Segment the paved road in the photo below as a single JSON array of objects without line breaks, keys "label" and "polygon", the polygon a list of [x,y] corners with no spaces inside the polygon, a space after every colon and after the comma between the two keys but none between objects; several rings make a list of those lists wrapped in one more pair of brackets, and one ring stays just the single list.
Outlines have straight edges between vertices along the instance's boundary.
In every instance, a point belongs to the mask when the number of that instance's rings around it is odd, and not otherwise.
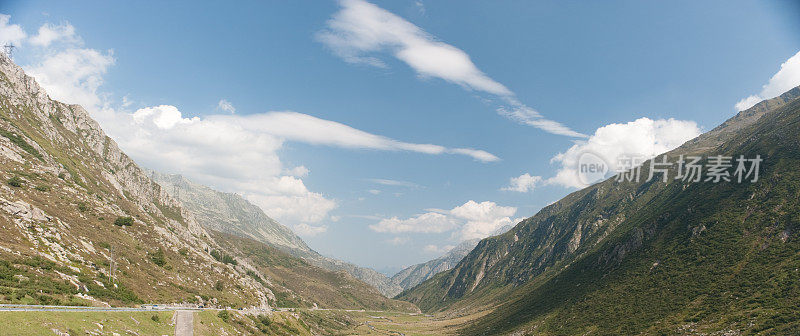
[{"label": "paved road", "polygon": [[176,315],[175,336],[193,336],[193,312],[185,310],[176,310]]}]

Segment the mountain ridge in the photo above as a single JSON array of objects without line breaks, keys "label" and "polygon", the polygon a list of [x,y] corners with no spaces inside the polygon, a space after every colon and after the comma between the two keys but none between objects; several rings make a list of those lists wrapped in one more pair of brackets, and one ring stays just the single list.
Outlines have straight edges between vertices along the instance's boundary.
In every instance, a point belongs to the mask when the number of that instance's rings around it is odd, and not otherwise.
[{"label": "mountain ridge", "polygon": [[392,297],[401,292],[403,289],[386,276],[372,269],[358,266],[348,262],[324,256],[307,246],[305,242],[288,228],[268,216],[262,209],[236,194],[221,192],[200,184],[195,183],[178,174],[165,174],[149,171],[155,181],[163,186],[168,193],[178,199],[197,216],[202,226],[212,228],[213,230],[249,238],[270,245],[294,256],[303,259],[316,266],[332,271],[342,271],[374,287],[385,296]]},{"label": "mountain ridge", "polygon": [[130,306],[142,303],[163,303],[249,308],[268,313],[272,307],[288,304],[293,306],[353,309],[387,309],[413,312],[418,310],[412,304],[388,299],[371,287],[346,274],[328,271],[255,241],[234,239],[203,228],[188,209],[170,195],[123,152],[82,107],[52,100],[38,84],[4,54],[0,53],[0,180],[0,233],[4,238],[0,243],[0,301],[8,303]]},{"label": "mountain ridge", "polygon": [[[700,266],[687,265],[683,259],[675,259],[674,255],[686,256],[679,242],[686,240],[690,249],[707,249],[721,264],[729,265],[729,260],[720,256],[719,251],[736,250],[736,258],[749,269],[772,267],[781,263],[797,264],[796,258],[770,259],[757,249],[752,254],[771,261],[762,265],[747,262],[745,248],[755,240],[769,241],[780,252],[795,245],[796,221],[762,205],[778,202],[790,213],[797,212],[797,192],[786,162],[798,162],[798,116],[800,112],[800,88],[794,88],[780,96],[760,103],[738,114],[714,129],[667,153],[671,157],[686,155],[746,154],[751,158],[758,154],[765,155],[763,179],[753,184],[695,184],[673,181],[617,182],[613,178],[572,193],[522,222],[505,234],[483,240],[454,268],[402,293],[397,297],[415,303],[424,311],[442,311],[452,314],[488,309],[495,311],[464,328],[463,332],[471,334],[502,333],[517,331],[560,334],[594,332],[623,334],[638,333],[649,327],[671,333],[689,313],[669,306],[693,298],[708,289],[711,299],[720,295],[716,290],[742,291],[741,297],[753,300],[752,294],[735,281],[714,283],[715,277],[693,277],[692,293],[683,293],[672,300],[652,300],[637,307],[643,312],[628,320],[609,309],[615,307],[591,298],[600,297],[619,302],[618,310],[638,309],[622,297],[624,284],[640,290],[627,292],[630,297],[640,298],[641,293],[658,296],[659,290],[643,279],[666,280],[656,275],[648,275],[648,269],[673,274],[695,270],[703,274],[715,274],[701,259],[695,261]],[[685,322],[703,325],[710,330],[749,330],[740,314],[753,314],[746,304],[733,302],[738,308],[729,315],[738,317],[735,327],[718,325],[713,319],[721,316],[718,308],[702,303],[697,306],[711,317]],[[738,195],[751,211],[749,215],[730,203],[719,199],[720,195]],[[725,234],[726,241],[741,241],[739,244],[716,245],[706,237]],[[642,256],[652,249],[665,252],[648,260]],[[766,329],[770,319],[753,319]],[[776,318],[784,318],[787,312],[776,307]],[[785,298],[785,292],[772,290],[769,295]],[[748,217],[761,219],[751,226],[746,226]],[[783,276],[797,276],[780,269],[774,272]],[[649,172],[649,161],[642,166],[643,177]],[[618,275],[633,269],[640,270],[623,278]],[[581,286],[579,291],[565,286],[569,282]],[[773,222],[763,220],[770,216],[786,219]],[[796,288],[788,285],[784,290],[791,294]],[[776,190],[773,199],[764,190]],[[680,292],[671,282],[663,285]],[[731,218],[746,218],[739,222],[731,222]],[[727,272],[736,272],[736,268],[723,268]],[[654,321],[660,321],[661,327],[653,327]],[[594,313],[578,315],[587,309]],[[727,227],[714,224],[726,221]],[[710,249],[699,244],[712,244]],[[736,214],[725,218],[724,213]]]}]

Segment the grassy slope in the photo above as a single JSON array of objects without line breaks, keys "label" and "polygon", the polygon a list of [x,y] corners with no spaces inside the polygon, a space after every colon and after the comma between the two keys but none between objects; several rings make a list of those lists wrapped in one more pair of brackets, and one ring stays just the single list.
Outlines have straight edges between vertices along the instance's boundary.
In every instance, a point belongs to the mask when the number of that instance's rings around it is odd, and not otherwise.
[{"label": "grassy slope", "polygon": [[[794,100],[717,148],[719,154],[755,156],[759,154],[766,158],[761,170],[762,178],[758,183],[698,183],[689,185],[673,182],[661,189],[638,214],[619,226],[618,234],[591,251],[561,273],[541,284],[536,283],[514,292],[517,298],[464,331],[468,333],[494,333],[512,330],[516,325],[527,323],[527,330],[552,334],[630,334],[643,332],[655,334],[685,332],[691,329],[709,332],[724,330],[784,334],[800,332],[800,314],[796,309],[800,304],[800,244],[797,233],[800,228],[800,175],[797,170],[800,159],[800,100]],[[645,232],[637,247],[621,260],[607,261],[622,246],[632,241],[643,228]]]},{"label": "grassy slope", "polygon": [[[13,336],[54,335],[54,330],[75,335],[85,335],[91,332],[106,335],[117,333],[123,335],[131,334],[127,331],[135,331],[141,335],[172,335],[175,327],[171,325],[172,312],[0,312],[0,327],[3,335]],[[158,316],[157,321],[151,317]]]},{"label": "grassy slope", "polygon": [[224,248],[239,251],[240,255],[252,261],[254,266],[271,280],[290,291],[275,290],[274,293],[278,299],[276,303],[279,307],[300,307],[311,308],[315,302],[320,308],[361,309],[401,311],[413,312],[418,311],[413,305],[407,302],[388,299],[371,287],[363,283],[344,272],[336,272],[328,271],[312,265],[300,259],[256,241],[218,232],[213,232],[214,237]]},{"label": "grassy slope", "polygon": [[[53,232],[53,238],[37,234],[37,240],[50,240],[81,256],[83,261],[76,259],[61,267],[60,272],[78,278],[89,290],[89,294],[118,305],[142,302],[176,302],[196,300],[195,294],[218,298],[221,303],[232,305],[256,304],[256,300],[245,293],[215,291],[211,285],[228,277],[215,276],[214,266],[208,265],[200,246],[187,244],[192,252],[184,256],[178,253],[178,246],[164,242],[164,237],[153,229],[158,226],[173,230],[170,225],[186,225],[179,216],[168,212],[168,205],[155,204],[164,211],[150,211],[137,206],[129,196],[115,190],[103,176],[103,169],[110,169],[103,159],[89,149],[77,135],[57,125],[55,130],[66,139],[66,143],[51,143],[38,127],[43,127],[27,106],[13,106],[4,97],[0,97],[3,107],[0,111],[0,128],[21,135],[40,148],[37,152],[61,164],[70,174],[59,176],[40,167],[47,165],[31,153],[24,164],[6,159],[0,163],[0,178],[4,182],[16,176],[25,182],[19,187],[3,186],[2,197],[12,200],[24,200],[64,223],[64,228],[56,221],[27,223],[32,233]],[[9,217],[1,216],[0,231],[5,237],[1,245],[9,250],[0,251],[0,259],[11,262],[10,272],[0,276],[0,281],[11,279],[17,274],[33,274],[45,281],[68,283],[50,267],[26,267],[27,260],[37,258],[40,253],[53,253],[43,241],[33,242],[20,234],[19,229]],[[104,274],[108,270],[111,247],[118,262],[118,286],[109,293],[94,281],[108,282]],[[17,290],[25,287],[8,280],[0,290],[0,300],[12,300],[27,293]],[[136,218],[134,226],[122,227],[112,224],[122,213]],[[149,256],[160,248],[165,252],[167,264],[161,266],[154,264]],[[66,290],[53,294],[52,299],[69,300],[73,292]],[[32,303],[47,303],[50,299],[45,296],[27,295]],[[94,252],[84,246],[84,242],[92,246]],[[70,109],[64,105],[58,105],[60,109]]]},{"label": "grassy slope", "polygon": [[[486,239],[453,271],[444,273],[401,295],[427,310],[447,309],[450,314],[499,306],[494,312],[463,331],[472,334],[508,332],[522,325],[526,331],[547,334],[577,334],[590,331],[599,334],[681,332],[686,329],[769,331],[796,327],[797,316],[786,308],[797,304],[798,224],[797,204],[800,176],[795,172],[800,159],[798,137],[800,108],[795,91],[781,99],[765,102],[756,109],[736,117],[724,125],[734,133],[713,131],[673,153],[745,154],[750,157],[760,154],[768,160],[762,165],[762,180],[754,184],[617,183],[608,181],[572,194],[497,239]],[[756,119],[759,109],[773,111],[753,125],[737,123],[741,119]],[[581,245],[571,252],[569,244],[576,232],[581,232]],[[485,280],[475,285],[478,273]]]}]

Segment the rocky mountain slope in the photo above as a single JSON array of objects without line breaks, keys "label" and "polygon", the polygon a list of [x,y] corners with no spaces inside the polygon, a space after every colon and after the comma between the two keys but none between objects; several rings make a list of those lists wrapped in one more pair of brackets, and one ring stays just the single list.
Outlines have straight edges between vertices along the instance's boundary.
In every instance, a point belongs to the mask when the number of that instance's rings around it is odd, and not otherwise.
[{"label": "rocky mountain slope", "polygon": [[429,261],[411,266],[404,269],[392,276],[391,280],[405,289],[409,289],[430,278],[441,272],[452,269],[455,265],[475,247],[480,240],[478,239],[472,239],[461,243],[440,257]]},{"label": "rocky mountain slope", "polygon": [[[268,308],[285,304],[334,308],[369,309],[389,308],[414,311],[413,305],[388,299],[348,275],[326,271],[282,252],[248,240],[239,241],[204,229],[186,209],[146,175],[104,132],[82,107],[51,100],[42,88],[4,55],[0,56],[0,227],[0,302],[62,304],[130,305],[144,302],[202,304],[220,306]],[[341,293],[345,298],[335,297],[334,293]]]},{"label": "rocky mountain slope", "polygon": [[[586,334],[671,334],[710,333],[733,334],[752,333],[797,334],[800,318],[795,308],[800,302],[800,239],[800,175],[796,168],[800,160],[800,88],[796,88],[779,97],[758,104],[666,155],[675,163],[680,155],[763,157],[758,182],[695,182],[671,179],[662,183],[660,173],[651,181],[617,181],[613,178],[573,193],[544,209],[503,235],[483,240],[455,267],[397,296],[418,304],[423,310],[458,313],[489,309],[493,311],[461,330],[468,334],[526,333],[559,335]],[[649,160],[641,169],[642,176],[649,176]],[[675,165],[668,172],[671,178],[678,174]]]},{"label": "rocky mountain slope", "polygon": [[311,251],[308,246],[288,228],[269,217],[258,207],[236,194],[220,192],[203,185],[192,182],[179,174],[163,174],[148,169],[147,175],[162,187],[166,193],[181,202],[184,207],[189,210],[203,227],[216,231],[249,238],[286,251],[296,250]]},{"label": "rocky mountain slope", "polygon": [[374,270],[324,256],[311,249],[289,229],[266,215],[262,210],[239,195],[217,191],[205,186],[190,181],[182,176],[175,174],[166,174],[150,171],[151,178],[164,187],[166,192],[181,202],[185,208],[192,212],[203,227],[237,236],[249,238],[269,245],[294,256],[303,259],[312,264],[330,271],[343,271],[372,286],[389,298],[399,294],[403,289],[386,276]]}]

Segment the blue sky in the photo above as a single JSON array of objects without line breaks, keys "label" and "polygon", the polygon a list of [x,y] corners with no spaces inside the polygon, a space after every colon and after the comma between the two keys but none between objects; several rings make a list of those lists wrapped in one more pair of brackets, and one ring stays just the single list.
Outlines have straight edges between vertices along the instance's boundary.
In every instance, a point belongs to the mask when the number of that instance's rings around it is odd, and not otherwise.
[{"label": "blue sky", "polygon": [[[183,175],[223,190],[242,193],[303,236],[308,244],[322,253],[388,272],[435,257],[460,241],[534,214],[539,209],[579,187],[557,174],[569,172],[568,148],[598,145],[597,130],[616,123],[612,144],[636,142],[641,135],[654,144],[626,149],[647,154],[672,147],[736,114],[736,103],[753,94],[766,99],[781,89],[800,84],[792,59],[800,50],[800,6],[790,1],[619,2],[503,1],[250,2],[200,4],[192,2],[12,1],[0,3],[0,13],[9,15],[5,39],[19,45],[15,60],[38,78],[54,97],[84,104],[126,151],[144,166]],[[538,111],[530,121],[555,121],[568,130],[593,137],[570,136],[547,127],[534,127],[497,111]],[[192,128],[225,134],[226,153],[197,137]],[[88,66],[85,71],[67,71],[69,53]],[[47,23],[53,38],[34,38]],[[219,106],[223,99],[235,108],[234,114]],[[26,35],[13,37],[11,27],[19,27]],[[454,153],[460,147],[484,152]],[[442,147],[417,149],[423,143]],[[190,154],[171,159],[179,150]],[[567,159],[551,159],[564,152]],[[525,174],[532,178],[510,181]],[[164,147],[172,153],[154,153]],[[142,144],[141,136],[154,139]]]}]

